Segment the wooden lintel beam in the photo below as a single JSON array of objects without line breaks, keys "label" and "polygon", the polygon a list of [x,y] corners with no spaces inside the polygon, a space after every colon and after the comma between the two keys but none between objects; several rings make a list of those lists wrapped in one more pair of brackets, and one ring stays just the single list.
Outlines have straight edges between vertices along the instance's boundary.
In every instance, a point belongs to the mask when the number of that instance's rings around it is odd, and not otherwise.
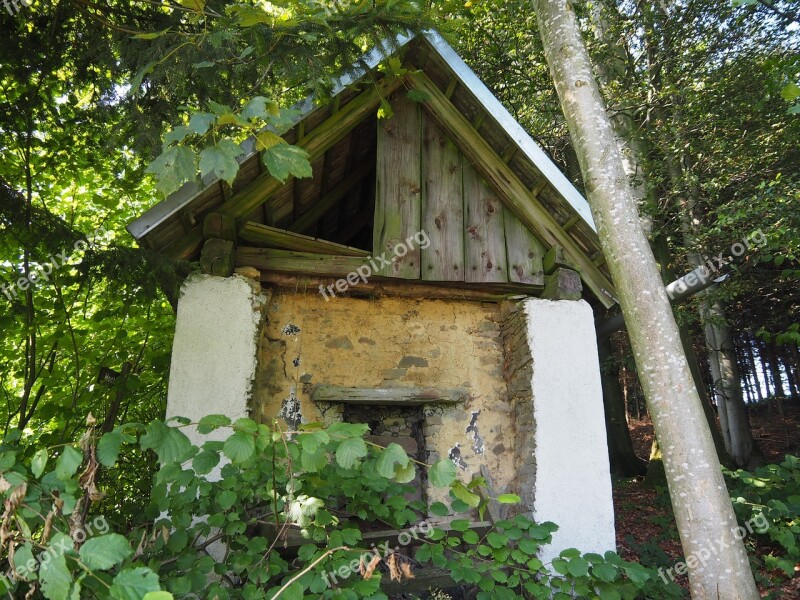
[{"label": "wooden lintel beam", "polygon": [[509,163],[514,156],[518,150],[517,144],[512,143],[507,149],[504,153],[502,157],[503,162]]},{"label": "wooden lintel beam", "polygon": [[611,307],[614,303],[610,296],[615,295],[613,285],[580,249],[575,242],[561,227],[550,212],[544,208],[536,197],[452,103],[445,96],[435,83],[422,73],[414,72],[407,75],[406,79],[411,87],[427,93],[429,97],[422,105],[448,132],[464,154],[501,195],[507,207],[549,246],[562,245],[579,270],[586,283],[605,306]]},{"label": "wooden lintel beam", "polygon": [[358,388],[319,384],[314,387],[311,396],[312,400],[318,402],[331,402],[368,405],[413,406],[436,403],[447,404],[453,404],[466,401],[469,397],[469,392],[464,388],[430,388],[408,387],[386,388]]},{"label": "wooden lintel beam", "polygon": [[[365,284],[359,280],[357,285],[351,286],[344,293],[335,290],[336,278],[345,274],[321,275],[278,272],[262,269],[260,279],[262,283],[295,291],[306,290],[310,293],[318,293],[321,285],[323,290],[332,285],[336,296],[357,297],[389,297],[453,300],[481,302],[501,302],[511,299],[538,296],[544,288],[544,284],[504,284],[488,285],[484,283],[472,284],[461,282],[434,282],[402,280],[376,276],[371,276]],[[330,296],[329,290],[325,295]]]}]

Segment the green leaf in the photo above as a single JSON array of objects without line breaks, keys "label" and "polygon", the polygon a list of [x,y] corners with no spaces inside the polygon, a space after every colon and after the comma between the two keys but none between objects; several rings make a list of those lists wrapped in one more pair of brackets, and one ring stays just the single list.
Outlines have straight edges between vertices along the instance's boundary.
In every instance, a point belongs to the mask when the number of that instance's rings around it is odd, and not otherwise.
[{"label": "green leaf", "polygon": [[796,83],[790,83],[782,88],[781,95],[784,100],[788,102],[792,102],[799,98],[800,98],[800,86]]},{"label": "green leaf", "polygon": [[156,591],[154,592],[148,592],[143,598],[143,600],[175,600],[172,594],[168,592],[164,591]]},{"label": "green leaf", "polygon": [[[216,119],[216,116],[207,112],[194,112],[190,118],[188,128],[194,133],[200,135],[204,135],[209,129]],[[214,65],[211,62],[209,66]],[[196,69],[197,65],[195,65]]]},{"label": "green leaf", "polygon": [[323,447],[318,447],[312,451],[308,451],[304,447],[301,454],[301,465],[306,471],[313,472],[321,471],[328,463],[327,453]]},{"label": "green leaf", "polygon": [[256,149],[260,151],[269,149],[279,144],[286,144],[286,141],[281,137],[267,130],[263,130],[255,134],[256,144]]},{"label": "green leaf", "polygon": [[367,455],[367,447],[365,441],[359,437],[354,437],[343,440],[336,449],[336,458],[337,462],[342,468],[351,469],[357,465],[360,459]]},{"label": "green leaf", "polygon": [[422,90],[409,90],[406,95],[411,101],[416,102],[424,102],[430,99],[431,97],[429,93]]},{"label": "green leaf", "polygon": [[207,434],[221,427],[227,426],[231,424],[230,418],[221,414],[213,414],[202,417],[198,422],[197,431],[202,434]]},{"label": "green leaf", "polygon": [[34,476],[37,478],[41,477],[48,460],[48,452],[46,448],[42,448],[36,452],[31,462],[31,470]]},{"label": "green leaf", "polygon": [[429,478],[432,484],[437,487],[449,487],[456,479],[456,467],[452,460],[448,459],[441,459],[434,464],[428,471]]},{"label": "green leaf", "polygon": [[575,577],[582,577],[587,575],[589,570],[589,563],[584,558],[580,557],[572,558],[567,565],[567,569],[570,574]]},{"label": "green leaf", "polygon": [[464,486],[462,482],[458,481],[451,486],[451,490],[454,496],[465,503],[472,508],[477,508],[480,503],[480,498],[478,495],[471,492]]},{"label": "green leaf", "polygon": [[142,449],[151,449],[155,451],[161,464],[184,461],[192,447],[191,441],[180,429],[170,426],[161,421],[156,420],[147,425],[145,433],[140,439]]},{"label": "green leaf", "polygon": [[521,502],[521,498],[515,494],[502,494],[496,498],[498,502],[504,504],[516,504]]},{"label": "green leaf", "polygon": [[648,569],[641,565],[636,563],[628,563],[622,567],[627,577],[634,583],[638,585],[642,585],[651,578],[651,574]]},{"label": "green leaf", "polygon": [[231,490],[223,490],[217,497],[217,502],[223,510],[228,510],[235,504],[237,500],[237,496],[235,492]]},{"label": "green leaf", "polygon": [[194,180],[196,175],[196,156],[189,148],[182,146],[171,146],[163,151],[157,158],[148,165],[144,172],[155,175],[157,188],[165,197],[181,187],[184,182]]},{"label": "green leaf", "polygon": [[239,164],[235,158],[244,153],[239,146],[230,140],[226,139],[222,139],[214,146],[205,148],[200,154],[199,168],[202,176],[212,173],[222,180],[226,181],[229,185],[232,184],[239,170]]},{"label": "green leaf", "polygon": [[25,544],[16,548],[14,556],[14,566],[19,571],[24,568],[24,572],[20,573],[23,579],[29,580],[35,577],[35,573],[29,573],[27,567],[27,563],[31,561],[35,561],[33,555],[32,546],[30,542],[26,542]]},{"label": "green leaf", "polygon": [[220,456],[218,452],[207,449],[203,449],[192,459],[192,467],[197,474],[204,475],[212,471],[220,462]]},{"label": "green leaf", "polygon": [[112,467],[117,461],[123,439],[122,434],[118,431],[113,431],[103,435],[100,439],[97,445],[97,458],[100,463],[108,467]]},{"label": "green leaf", "polygon": [[107,570],[117,565],[130,556],[133,552],[129,542],[126,538],[119,534],[112,533],[91,538],[82,545],[79,552],[81,559],[90,569],[97,570]]},{"label": "green leaf", "polygon": [[395,465],[399,465],[401,469],[407,467],[410,461],[409,457],[403,448],[398,444],[394,443],[390,443],[386,448],[382,450],[376,465],[376,469],[381,476],[387,479],[392,479],[395,474]]},{"label": "green leaf", "polygon": [[205,4],[205,0],[177,0],[181,5],[193,11],[200,13],[204,10]]},{"label": "green leaf", "polygon": [[255,96],[249,100],[240,113],[242,117],[249,120],[254,118],[265,119],[269,118],[270,116],[277,117],[280,113],[278,106],[276,103],[263,96]]},{"label": "green leaf", "polygon": [[466,519],[458,519],[451,521],[450,525],[453,530],[461,532],[464,532],[468,530],[470,526],[470,521]]},{"label": "green leaf", "polygon": [[284,600],[302,600],[304,596],[304,589],[302,585],[298,583],[294,583],[286,588],[280,597]]},{"label": "green leaf", "polygon": [[167,145],[177,142],[181,142],[188,135],[192,133],[191,128],[183,125],[174,127],[169,133],[167,133],[164,139],[164,143]]},{"label": "green leaf", "polygon": [[47,552],[57,555],[48,562],[42,561],[39,576],[42,583],[42,591],[46,598],[50,600],[68,600],[72,583],[72,576],[67,568],[64,554],[59,549],[51,547]]},{"label": "green leaf", "polygon": [[408,483],[414,480],[416,476],[416,470],[415,465],[410,461],[406,467],[400,467],[396,468],[395,473],[394,480],[398,483]]},{"label": "green leaf", "polygon": [[593,565],[591,569],[593,575],[600,580],[608,582],[613,582],[617,578],[618,572],[615,566],[605,563]]},{"label": "green leaf", "polygon": [[312,170],[308,153],[301,147],[285,144],[277,144],[264,151],[263,156],[264,163],[271,175],[282,182],[284,182],[291,176],[298,178],[312,177]]},{"label": "green leaf", "polygon": [[117,574],[109,591],[112,598],[119,600],[143,600],[147,593],[152,592],[160,591],[159,581],[157,576],[151,569],[144,567],[126,569]]},{"label": "green leaf", "polygon": [[237,431],[230,436],[225,442],[223,448],[223,452],[233,463],[242,462],[252,457],[255,451],[255,440],[252,434],[241,431]]},{"label": "green leaf", "polygon": [[63,480],[69,479],[73,476],[80,465],[83,461],[83,454],[71,446],[66,446],[57,460],[55,472],[58,479]]},{"label": "green leaf", "polygon": [[436,516],[445,516],[449,514],[449,510],[447,506],[441,502],[437,501],[430,505],[429,509],[431,513]]}]

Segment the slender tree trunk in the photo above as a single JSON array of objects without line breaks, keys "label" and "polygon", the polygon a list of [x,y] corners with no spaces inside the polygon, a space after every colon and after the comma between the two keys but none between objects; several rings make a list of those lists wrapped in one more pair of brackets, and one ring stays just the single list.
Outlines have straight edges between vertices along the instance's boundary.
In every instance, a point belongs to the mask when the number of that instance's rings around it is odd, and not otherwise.
[{"label": "slender tree trunk", "polygon": [[[685,555],[696,560],[688,560],[690,585],[694,599],[759,599],[743,542],[733,534],[736,522],[708,425],[683,350],[677,325],[660,277],[652,251],[640,225],[637,209],[614,137],[614,132],[592,73],[592,67],[572,10],[565,0],[534,0],[544,50],[580,164],[601,243],[618,293],[642,384],[661,449],[673,507]],[[696,559],[710,553],[711,557],[703,564]]]},{"label": "slender tree trunk", "polygon": [[766,346],[765,342],[756,340],[759,351],[759,360],[761,367],[765,388],[766,396],[767,400],[775,394],[775,390],[774,383],[770,386],[771,378],[767,366],[767,359]]},{"label": "slender tree trunk", "polygon": [[764,344],[767,351],[768,365],[772,378],[774,389],[774,394],[777,399],[786,396],[783,384],[781,371],[777,359],[777,354],[776,349],[773,343],[768,342]]},{"label": "slender tree trunk", "polygon": [[610,464],[614,474],[627,477],[644,475],[646,471],[646,465],[636,454],[630,437],[619,379],[619,367],[614,360],[610,335],[598,340],[598,349],[601,368],[601,376]]},{"label": "slender tree trunk", "polygon": [[755,395],[759,403],[763,401],[763,396],[756,366],[755,359],[755,341],[752,336],[747,336],[746,343],[747,357],[749,362],[751,373],[752,373],[755,387]]}]

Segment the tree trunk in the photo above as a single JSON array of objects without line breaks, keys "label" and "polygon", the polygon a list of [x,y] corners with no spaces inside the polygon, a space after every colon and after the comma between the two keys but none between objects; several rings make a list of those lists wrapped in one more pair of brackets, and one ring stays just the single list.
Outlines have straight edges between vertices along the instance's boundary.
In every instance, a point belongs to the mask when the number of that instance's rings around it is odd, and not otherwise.
[{"label": "tree trunk", "polygon": [[776,398],[782,398],[786,396],[783,384],[781,371],[777,359],[777,354],[776,349],[773,343],[767,342],[765,346],[767,352],[768,364],[774,388],[774,394]]},{"label": "tree trunk", "polygon": [[613,473],[620,476],[629,477],[644,475],[646,471],[646,466],[643,460],[636,455],[630,436],[619,378],[619,367],[614,359],[610,335],[598,340],[598,349],[601,368],[601,376],[610,464]]},{"label": "tree trunk", "polygon": [[766,344],[765,342],[756,340],[756,344],[758,345],[759,353],[759,360],[761,367],[765,387],[766,397],[768,399],[775,394],[775,388],[773,383],[772,390],[770,384],[771,378],[767,368],[767,359]]},{"label": "tree trunk", "polygon": [[753,439],[746,408],[742,394],[741,383],[736,354],[731,333],[722,313],[719,303],[715,302],[707,310],[706,338],[712,353],[718,357],[720,374],[719,379],[715,384],[715,394],[718,407],[724,406],[727,422],[729,446],[728,450],[738,467],[752,466],[751,461],[758,461],[759,452]]},{"label": "tree trunk", "polygon": [[[736,522],[708,425],[681,344],[678,328],[651,249],[640,225],[636,206],[615,140],[614,132],[592,73],[591,65],[577,25],[576,17],[566,0],[534,0],[544,50],[580,164],[601,243],[617,290],[645,395],[663,455],[665,471],[684,552],[688,558],[690,586],[694,599],[759,599],[743,542],[733,534]],[[703,563],[696,558],[710,553],[711,557]]]},{"label": "tree trunk", "polygon": [[755,341],[752,336],[748,336],[746,342],[746,352],[750,370],[752,374],[755,388],[754,392],[758,402],[763,401],[763,396],[761,390],[760,380],[759,379],[755,361]]}]

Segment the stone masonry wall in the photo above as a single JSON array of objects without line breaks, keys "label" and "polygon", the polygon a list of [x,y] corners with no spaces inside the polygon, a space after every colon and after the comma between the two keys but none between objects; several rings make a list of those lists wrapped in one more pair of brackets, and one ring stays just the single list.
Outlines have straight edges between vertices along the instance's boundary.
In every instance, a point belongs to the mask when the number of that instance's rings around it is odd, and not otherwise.
[{"label": "stone masonry wall", "polygon": [[[279,417],[291,428],[302,422],[332,422],[343,419],[343,404],[315,404],[309,397],[315,384],[373,388],[405,386],[453,388],[462,386],[470,392],[468,401],[455,405],[426,405],[422,408],[425,458],[430,463],[448,455],[456,462],[461,479],[468,480],[485,465],[500,489],[514,478],[514,437],[511,433],[513,417],[503,374],[503,354],[498,303],[390,298],[370,299],[340,297],[326,301],[315,291],[295,292],[275,289],[266,313],[266,323],[259,342],[258,365],[253,393],[254,407],[262,420]],[[382,428],[378,435],[408,435],[406,428]],[[442,499],[443,490],[429,490],[429,500]]]},{"label": "stone masonry wall", "polygon": [[516,476],[513,486],[522,499],[522,506],[533,506],[534,497],[535,465],[534,407],[531,401],[532,395],[531,381],[534,367],[527,337],[527,320],[524,313],[517,304],[506,302],[503,306],[502,338],[506,360],[504,368],[514,425],[515,439],[513,460]]}]

